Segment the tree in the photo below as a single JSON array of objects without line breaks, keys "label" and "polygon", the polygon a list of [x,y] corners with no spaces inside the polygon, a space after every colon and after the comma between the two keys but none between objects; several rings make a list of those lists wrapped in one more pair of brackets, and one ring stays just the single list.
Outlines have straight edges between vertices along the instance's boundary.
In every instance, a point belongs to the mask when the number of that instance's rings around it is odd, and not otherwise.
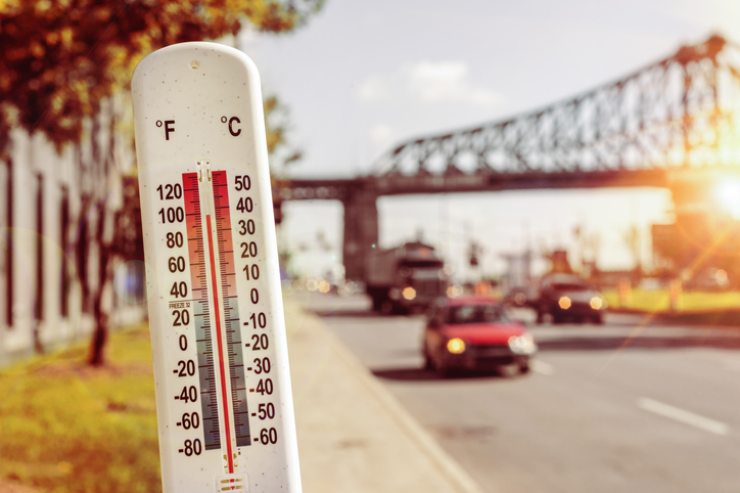
[{"label": "tree", "polygon": [[267,144],[268,152],[271,157],[271,167],[277,168],[278,174],[285,171],[286,168],[302,158],[302,152],[289,143],[287,137],[290,130],[289,123],[288,109],[280,102],[277,96],[271,95],[264,99],[264,109],[265,117],[268,129],[267,136]]},{"label": "tree", "polygon": [[[60,152],[68,146],[74,147],[81,207],[75,221],[76,273],[82,289],[83,305],[93,314],[95,322],[89,360],[92,365],[102,365],[108,330],[108,316],[104,303],[105,291],[110,282],[115,259],[124,253],[115,247],[113,232],[121,215],[112,210],[108,199],[110,187],[121,182],[116,155],[120,145],[130,145],[130,139],[122,139],[119,130],[121,116],[128,105],[121,95],[126,93],[133,68],[144,55],[163,46],[180,42],[217,38],[238,33],[243,21],[264,32],[281,33],[294,30],[321,8],[324,0],[133,0],[124,2],[116,0],[46,0],[35,2],[11,0],[0,4],[0,103],[0,160],[9,163],[11,146],[10,129],[18,126],[31,135],[43,134]],[[279,145],[285,138],[279,133],[272,145]],[[91,257],[98,268],[90,269]]]}]

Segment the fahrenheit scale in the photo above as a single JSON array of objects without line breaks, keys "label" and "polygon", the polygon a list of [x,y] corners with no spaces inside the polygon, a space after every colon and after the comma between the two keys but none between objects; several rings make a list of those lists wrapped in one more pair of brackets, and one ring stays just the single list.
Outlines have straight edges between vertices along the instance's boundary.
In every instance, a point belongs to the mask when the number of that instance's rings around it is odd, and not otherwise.
[{"label": "fahrenheit scale", "polygon": [[301,492],[301,487],[287,355],[260,85],[256,67],[242,52],[214,43],[186,43],[163,48],[146,57],[137,67],[132,84],[147,280],[148,302],[153,350],[164,493],[251,492]]}]

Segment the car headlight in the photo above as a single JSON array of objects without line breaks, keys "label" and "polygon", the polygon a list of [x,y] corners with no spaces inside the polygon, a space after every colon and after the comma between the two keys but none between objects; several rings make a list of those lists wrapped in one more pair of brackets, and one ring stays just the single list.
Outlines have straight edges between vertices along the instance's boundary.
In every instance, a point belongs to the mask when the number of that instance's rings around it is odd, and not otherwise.
[{"label": "car headlight", "polygon": [[593,296],[590,300],[589,304],[592,309],[595,310],[601,310],[604,306],[604,302],[602,298],[598,296]]},{"label": "car headlight", "polygon": [[570,309],[572,305],[572,300],[567,296],[561,296],[558,301],[558,305],[561,309],[566,310]]},{"label": "car headlight", "polygon": [[446,346],[448,352],[452,354],[461,354],[466,350],[466,345],[464,341],[460,338],[455,337],[448,340]]},{"label": "car headlight", "polygon": [[417,294],[415,289],[411,286],[406,286],[408,287],[404,287],[401,293],[403,298],[408,301],[411,301],[415,299]]},{"label": "car headlight", "polygon": [[524,334],[519,336],[512,336],[508,339],[508,343],[509,347],[513,353],[518,354],[531,354],[535,352],[537,348],[536,344],[534,340],[530,334]]}]

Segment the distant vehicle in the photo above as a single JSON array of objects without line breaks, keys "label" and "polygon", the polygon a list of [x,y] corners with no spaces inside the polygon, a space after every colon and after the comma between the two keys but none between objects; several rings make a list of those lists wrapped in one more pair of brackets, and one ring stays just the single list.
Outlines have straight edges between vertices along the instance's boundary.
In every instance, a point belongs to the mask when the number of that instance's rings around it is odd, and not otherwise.
[{"label": "distant vehicle", "polygon": [[544,278],[541,282],[537,298],[533,302],[533,306],[536,311],[538,323],[544,323],[545,317],[550,316],[554,324],[570,321],[583,323],[589,321],[599,324],[603,324],[603,315],[606,305],[603,297],[596,289],[587,282],[577,276],[569,274],[553,274]]},{"label": "distant vehicle", "polygon": [[426,368],[446,375],[455,370],[490,370],[509,365],[516,365],[522,373],[528,373],[530,369],[530,360],[537,350],[536,343],[523,325],[509,319],[502,304],[490,298],[468,296],[447,300],[434,306],[430,311],[422,342],[422,351]]},{"label": "distant vehicle", "polygon": [[409,312],[415,309],[426,309],[436,300],[445,297],[448,283],[442,259],[437,256],[433,247],[419,242],[409,242],[397,247],[372,251],[367,259],[365,284],[367,294],[371,298],[373,310],[385,313]]}]

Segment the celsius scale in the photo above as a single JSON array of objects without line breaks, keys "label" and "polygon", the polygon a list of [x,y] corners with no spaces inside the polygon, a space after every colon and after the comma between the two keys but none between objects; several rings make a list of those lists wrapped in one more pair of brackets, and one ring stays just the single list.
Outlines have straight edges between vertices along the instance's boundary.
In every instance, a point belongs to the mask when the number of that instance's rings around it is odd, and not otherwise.
[{"label": "celsius scale", "polygon": [[301,492],[301,487],[280,283],[259,73],[250,59],[240,51],[219,44],[195,42],[168,46],[149,55],[137,66],[132,83],[149,312],[154,362],[160,450],[164,493],[257,492]]}]

